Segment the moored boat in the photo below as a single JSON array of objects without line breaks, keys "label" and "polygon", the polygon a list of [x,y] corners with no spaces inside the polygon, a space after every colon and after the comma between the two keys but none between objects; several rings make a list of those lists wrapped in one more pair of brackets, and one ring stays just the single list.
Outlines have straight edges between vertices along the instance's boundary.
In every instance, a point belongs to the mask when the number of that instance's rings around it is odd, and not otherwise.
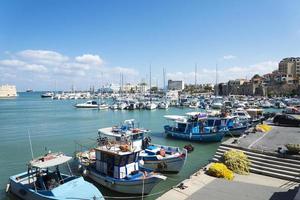
[{"label": "moored boat", "polygon": [[100,107],[100,106],[97,102],[93,100],[90,100],[84,103],[79,103],[74,106],[77,108],[92,108],[99,109]]},{"label": "moored boat", "polygon": [[83,156],[86,152],[81,153],[77,153],[77,158],[82,167],[83,172],[86,176],[105,187],[111,190],[122,193],[131,194],[149,194],[155,185],[161,181],[166,179],[166,177],[162,175],[154,173],[149,170],[139,168],[139,162],[138,157],[140,150],[132,149],[132,144],[125,142],[119,142],[107,140],[98,141],[99,143],[97,147],[93,149],[94,153],[94,159],[89,159],[85,156]]},{"label": "moored boat", "polygon": [[33,160],[28,164],[28,169],[27,171],[10,177],[9,190],[11,193],[22,199],[29,200],[58,200],[93,199],[104,199],[102,195],[97,188],[90,183],[86,182],[82,177],[77,177],[73,175],[71,171],[70,172],[71,175],[62,174],[60,171],[59,166],[66,163],[72,159],[72,157],[67,156],[62,153],[48,153],[48,154]]},{"label": "moored boat", "polygon": [[225,134],[225,133],[229,131],[226,123],[227,119],[215,118],[217,117],[209,118],[205,117],[204,118],[202,114],[196,115],[190,117],[182,116],[175,116],[169,115],[163,116],[168,120],[173,122],[173,125],[164,125],[165,134],[170,137],[178,139],[182,139],[186,140],[204,142],[218,142],[222,140]]},{"label": "moored boat", "polygon": [[182,169],[186,161],[187,157],[187,153],[186,149],[182,148],[155,144],[151,144],[151,138],[145,136],[145,134],[151,132],[148,130],[136,127],[133,119],[130,120],[125,120],[122,125],[118,127],[118,126],[99,129],[98,132],[100,138],[107,138],[113,141],[128,141],[132,143],[133,148],[137,150],[142,150],[139,154],[139,159],[143,161],[139,164],[144,168],[145,168],[160,172],[177,173]]}]

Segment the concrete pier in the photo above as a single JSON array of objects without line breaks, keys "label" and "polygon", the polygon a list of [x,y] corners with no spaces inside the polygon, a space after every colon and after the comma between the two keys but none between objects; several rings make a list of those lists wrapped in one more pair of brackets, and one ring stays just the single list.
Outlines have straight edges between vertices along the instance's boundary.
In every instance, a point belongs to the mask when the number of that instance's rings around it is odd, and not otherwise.
[{"label": "concrete pier", "polygon": [[247,155],[251,162],[249,175],[235,175],[234,181],[230,181],[216,178],[206,175],[204,169],[209,167],[209,165],[192,175],[189,179],[185,180],[181,183],[181,187],[175,187],[157,199],[164,200],[201,199],[202,200],[254,200],[252,199],[261,200],[271,199],[274,200],[291,200],[296,199],[300,200],[300,192],[298,193],[300,178],[300,159],[299,155],[278,154],[278,147],[284,147],[285,144],[292,143],[300,143],[299,128],[281,127],[274,126],[268,133],[251,133],[238,139],[231,138],[221,144],[216,153],[212,161],[217,162],[221,161],[223,153],[231,149],[241,150]]}]

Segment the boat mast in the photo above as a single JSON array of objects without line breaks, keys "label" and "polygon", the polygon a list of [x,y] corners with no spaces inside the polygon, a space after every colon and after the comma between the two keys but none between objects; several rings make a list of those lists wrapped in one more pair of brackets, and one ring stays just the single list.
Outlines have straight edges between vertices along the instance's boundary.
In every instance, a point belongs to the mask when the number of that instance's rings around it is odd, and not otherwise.
[{"label": "boat mast", "polygon": [[195,63],[195,87],[196,89],[197,81],[197,63]]},{"label": "boat mast", "polygon": [[150,78],[149,82],[150,88],[150,101],[152,104],[152,98],[151,93],[152,95],[151,88],[151,63],[150,65],[150,70],[149,68],[150,72]]},{"label": "boat mast", "polygon": [[32,145],[31,138],[29,130],[28,131],[28,136],[29,140],[30,148],[32,159],[33,161],[34,158]]},{"label": "boat mast", "polygon": [[218,95],[218,63],[216,63],[216,92],[215,93],[217,97]]},{"label": "boat mast", "polygon": [[164,67],[163,69],[163,88],[165,101],[166,103],[166,90],[165,81],[166,71]]}]

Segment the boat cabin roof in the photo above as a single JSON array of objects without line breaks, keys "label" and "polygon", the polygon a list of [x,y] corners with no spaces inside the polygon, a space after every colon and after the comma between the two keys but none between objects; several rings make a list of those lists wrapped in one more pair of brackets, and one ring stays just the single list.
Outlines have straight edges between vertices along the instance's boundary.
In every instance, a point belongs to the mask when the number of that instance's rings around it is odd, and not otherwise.
[{"label": "boat cabin roof", "polygon": [[166,118],[168,120],[178,121],[185,122],[187,120],[185,116],[175,115],[165,115],[164,118]]},{"label": "boat cabin roof", "polygon": [[141,129],[135,128],[137,129],[123,130],[122,131],[122,127],[106,127],[108,128],[104,128],[98,129],[98,133],[108,136],[119,137],[126,136],[124,137],[131,136],[147,132],[147,130]]},{"label": "boat cabin roof", "polygon": [[72,157],[64,155],[63,153],[49,153],[44,156],[42,156],[31,161],[30,161],[29,165],[32,167],[39,168],[47,168],[56,166],[61,165],[71,160],[72,158]]},{"label": "boat cabin roof", "polygon": [[121,156],[129,155],[140,151],[141,150],[136,150],[135,148],[127,150],[128,151],[121,150],[121,145],[119,144],[113,144],[109,145],[102,145],[95,148],[96,151],[100,151],[103,152],[110,154]]}]

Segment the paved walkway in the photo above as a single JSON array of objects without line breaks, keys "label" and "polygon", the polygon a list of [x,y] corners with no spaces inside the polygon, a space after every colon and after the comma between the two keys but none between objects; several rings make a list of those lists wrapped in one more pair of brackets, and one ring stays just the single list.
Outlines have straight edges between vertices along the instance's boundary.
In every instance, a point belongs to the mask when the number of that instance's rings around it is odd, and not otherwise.
[{"label": "paved walkway", "polygon": [[283,180],[260,175],[255,174],[245,175],[247,176],[235,175],[234,181],[229,181],[222,179],[218,179],[207,175],[201,170],[194,175],[192,175],[190,179],[183,181],[183,184],[188,187],[184,189],[174,188],[157,199],[162,200],[181,200],[185,199],[216,200],[265,200],[269,199],[274,200],[293,200],[295,196],[297,191],[291,189],[295,188],[299,184]]}]

